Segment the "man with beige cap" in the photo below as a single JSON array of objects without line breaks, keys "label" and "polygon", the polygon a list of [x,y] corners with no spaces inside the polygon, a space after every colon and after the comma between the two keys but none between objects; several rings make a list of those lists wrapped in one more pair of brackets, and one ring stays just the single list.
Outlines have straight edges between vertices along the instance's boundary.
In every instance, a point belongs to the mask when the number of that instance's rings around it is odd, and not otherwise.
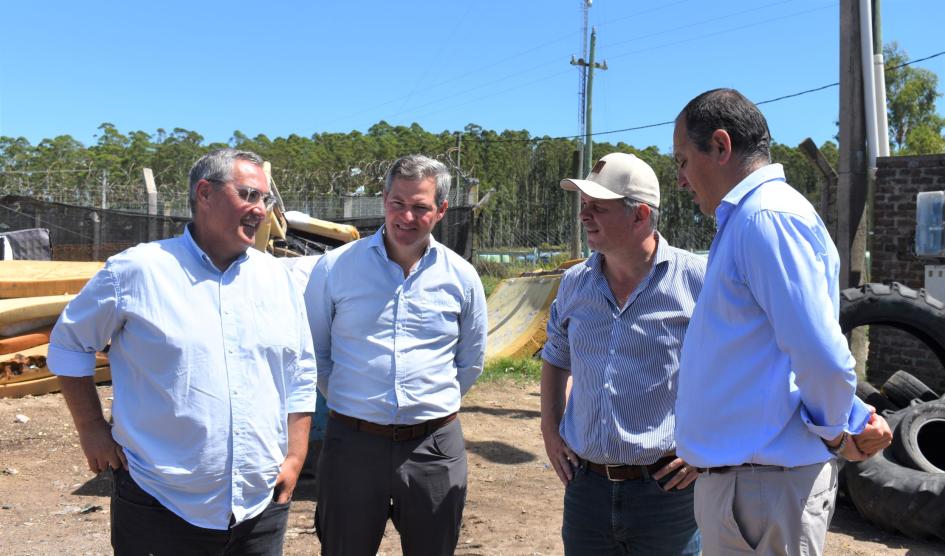
[{"label": "man with beige cap", "polygon": [[[706,264],[703,258],[670,246],[656,230],[661,193],[656,175],[646,163],[632,154],[612,153],[600,159],[585,180],[564,179],[561,188],[581,192],[581,218],[593,256],[565,272],[551,310],[544,350],[541,387],[542,430],[548,458],[566,488],[562,533],[566,554],[698,554],[702,547],[693,512],[693,485],[698,473],[675,455],[674,408],[680,347],[704,278]],[[574,382],[565,404],[568,376]]]}]

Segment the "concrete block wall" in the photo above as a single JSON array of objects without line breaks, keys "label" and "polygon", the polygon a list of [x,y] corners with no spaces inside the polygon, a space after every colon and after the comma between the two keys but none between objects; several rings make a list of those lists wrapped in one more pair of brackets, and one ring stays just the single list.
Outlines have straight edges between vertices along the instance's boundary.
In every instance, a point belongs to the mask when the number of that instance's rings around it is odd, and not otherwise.
[{"label": "concrete block wall", "polygon": [[[899,282],[915,289],[923,288],[925,264],[945,264],[943,259],[918,258],[915,254],[916,197],[919,192],[945,190],[945,154],[936,155],[878,158],[875,188],[873,230],[870,246],[871,262],[871,281],[883,283]],[[870,331],[869,356],[867,364],[867,378],[875,385],[880,385],[894,372],[901,369],[913,374],[941,394],[945,389],[945,370],[927,347],[912,336],[884,326],[873,326]]]}]

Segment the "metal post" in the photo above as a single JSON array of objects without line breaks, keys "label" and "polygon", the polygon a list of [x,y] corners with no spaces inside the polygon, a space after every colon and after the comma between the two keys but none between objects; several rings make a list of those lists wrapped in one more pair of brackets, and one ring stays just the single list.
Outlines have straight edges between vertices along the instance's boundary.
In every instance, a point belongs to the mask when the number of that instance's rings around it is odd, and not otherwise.
[{"label": "metal post", "polygon": [[146,194],[148,219],[147,236],[147,241],[154,241],[158,239],[157,234],[157,199],[156,184],[154,179],[153,172],[150,168],[144,168],[143,171]]}]

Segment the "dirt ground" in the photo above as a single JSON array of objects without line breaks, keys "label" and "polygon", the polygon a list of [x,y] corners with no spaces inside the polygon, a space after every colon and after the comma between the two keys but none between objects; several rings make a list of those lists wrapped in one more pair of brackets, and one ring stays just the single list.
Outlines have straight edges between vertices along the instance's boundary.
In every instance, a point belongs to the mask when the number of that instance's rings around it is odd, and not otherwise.
[{"label": "dirt ground", "polygon": [[[478,385],[465,399],[461,416],[469,454],[469,491],[457,555],[550,555],[563,553],[560,538],[562,487],[546,461],[539,431],[539,396],[537,384],[502,382]],[[60,394],[0,401],[0,555],[104,554],[111,553],[109,542],[109,478],[94,476],[86,467],[71,420]],[[853,555],[922,555],[945,554],[945,543],[916,541],[881,530],[864,522],[850,505],[841,501],[828,535],[826,554]],[[316,554],[319,548],[313,529],[313,482],[307,481],[296,490],[286,541],[286,554]],[[389,526],[379,553],[385,555],[400,554],[397,533]],[[110,406],[111,387],[99,387],[101,397]],[[29,417],[25,423],[17,415]]]}]

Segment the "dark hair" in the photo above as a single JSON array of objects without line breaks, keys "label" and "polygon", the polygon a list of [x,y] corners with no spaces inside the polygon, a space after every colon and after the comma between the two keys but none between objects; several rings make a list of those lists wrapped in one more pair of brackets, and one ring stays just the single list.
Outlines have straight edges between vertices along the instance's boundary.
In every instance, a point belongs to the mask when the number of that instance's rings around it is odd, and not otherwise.
[{"label": "dark hair", "polygon": [[422,155],[407,155],[396,160],[388,170],[385,180],[384,193],[390,192],[394,180],[399,177],[411,181],[419,181],[429,178],[433,178],[435,182],[435,204],[439,208],[449,195],[451,183],[451,174],[447,167],[441,162]]},{"label": "dark hair", "polygon": [[722,129],[728,133],[731,139],[733,152],[741,157],[746,162],[760,159],[770,163],[770,132],[765,118],[758,108],[738,91],[733,89],[720,88],[705,92],[691,100],[682,111],[688,137],[702,153],[708,151],[712,134],[717,130]]}]

